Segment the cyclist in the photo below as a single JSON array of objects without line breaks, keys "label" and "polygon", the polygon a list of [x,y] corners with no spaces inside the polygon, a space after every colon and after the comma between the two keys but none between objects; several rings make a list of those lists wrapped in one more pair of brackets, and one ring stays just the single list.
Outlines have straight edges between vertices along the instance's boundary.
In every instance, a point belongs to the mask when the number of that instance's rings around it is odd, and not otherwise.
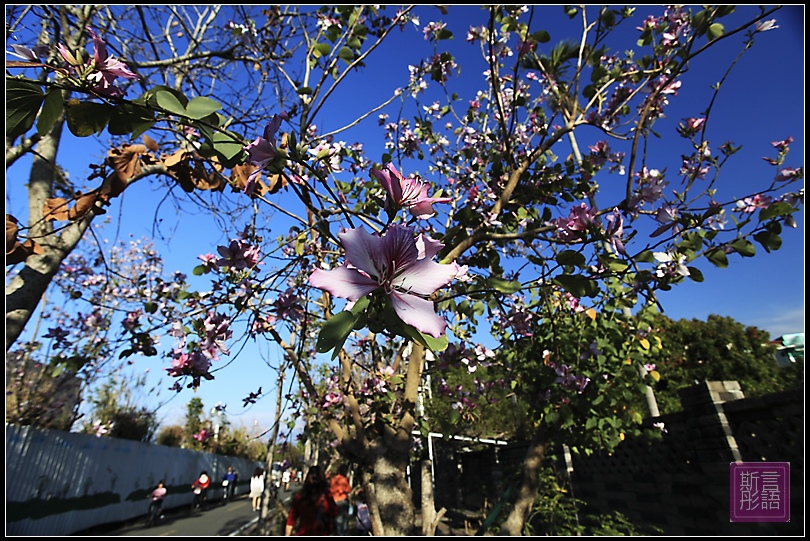
[{"label": "cyclist", "polygon": [[196,509],[198,506],[202,508],[207,497],[207,490],[210,484],[211,480],[208,475],[207,471],[203,470],[198,478],[191,486],[194,493],[194,501],[191,509]]},{"label": "cyclist", "polygon": [[167,490],[165,486],[165,482],[161,480],[149,496],[151,499],[148,515],[149,525],[153,525],[159,516],[160,518],[162,511],[162,507],[163,501],[167,493]]}]

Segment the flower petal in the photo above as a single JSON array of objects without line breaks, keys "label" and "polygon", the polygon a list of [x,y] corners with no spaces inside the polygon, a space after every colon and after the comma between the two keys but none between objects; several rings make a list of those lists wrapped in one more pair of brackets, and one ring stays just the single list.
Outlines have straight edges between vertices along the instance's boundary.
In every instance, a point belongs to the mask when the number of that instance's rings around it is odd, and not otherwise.
[{"label": "flower petal", "polygon": [[413,293],[421,295],[430,295],[438,289],[447,285],[455,278],[458,270],[457,265],[453,264],[440,264],[427,259],[422,259],[415,262],[406,269],[402,271],[400,275],[396,277],[392,281],[392,286],[398,290],[405,293]]},{"label": "flower petal", "polygon": [[324,290],[337,297],[344,298],[354,301],[359,299],[378,288],[380,284],[371,278],[354,269],[342,265],[329,271],[318,269],[314,270],[309,278],[309,283],[314,287]]},{"label": "flower petal", "polygon": [[381,279],[381,268],[378,267],[378,261],[376,256],[382,251],[382,239],[360,228],[355,228],[338,234],[344,249],[346,262],[374,278]]},{"label": "flower petal", "polygon": [[402,199],[402,177],[396,170],[393,164],[389,161],[382,171],[371,169],[371,173],[378,179],[396,206],[400,206]]},{"label": "flower petal", "polygon": [[444,244],[429,237],[421,233],[416,240],[416,244],[418,251],[418,259],[431,259],[438,254],[440,250],[444,247]]},{"label": "flower petal", "polygon": [[447,325],[445,320],[435,313],[433,302],[413,295],[403,294],[392,292],[390,296],[395,311],[403,322],[412,326],[421,332],[439,339],[444,333]]}]

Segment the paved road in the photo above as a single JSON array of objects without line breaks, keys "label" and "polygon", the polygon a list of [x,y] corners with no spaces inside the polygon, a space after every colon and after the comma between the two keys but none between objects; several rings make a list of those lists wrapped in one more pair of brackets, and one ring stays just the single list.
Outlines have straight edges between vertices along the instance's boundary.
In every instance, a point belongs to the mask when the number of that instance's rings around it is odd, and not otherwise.
[{"label": "paved road", "polygon": [[[85,531],[76,535],[87,536],[227,536],[235,535],[254,521],[259,516],[257,512],[252,511],[250,499],[246,495],[242,495],[224,505],[217,501],[211,503],[205,511],[191,515],[189,507],[165,510],[163,519],[159,521],[157,525],[150,528],[145,527],[145,516],[124,525],[118,524],[95,528],[91,531]],[[282,491],[279,495],[284,499],[291,493]],[[301,487],[296,486],[290,488],[296,490]]]}]

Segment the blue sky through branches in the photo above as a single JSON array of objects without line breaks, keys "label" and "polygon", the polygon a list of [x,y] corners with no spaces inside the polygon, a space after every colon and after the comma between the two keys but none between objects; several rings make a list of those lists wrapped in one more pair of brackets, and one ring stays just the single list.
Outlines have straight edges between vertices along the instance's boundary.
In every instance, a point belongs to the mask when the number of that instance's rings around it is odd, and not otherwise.
[{"label": "blue sky through branches", "polygon": [[[733,196],[752,195],[772,178],[775,170],[760,158],[776,156],[770,142],[794,138],[785,166],[804,167],[804,6],[789,6],[775,14],[779,29],[758,34],[753,48],[744,53],[719,92],[706,136],[716,146],[730,138],[744,149],[721,170],[722,190],[732,187]],[[783,232],[783,247],[768,254],[757,244],[757,256],[744,261],[732,255],[728,269],[717,269],[703,259],[698,266],[704,275],[704,283],[685,282],[659,295],[666,315],[674,319],[705,319],[711,314],[731,317],[739,322],[766,330],[773,336],[804,331],[804,212],[796,215],[797,229]],[[171,233],[171,245],[155,238],[156,248],[164,257],[166,271],[178,270],[189,275],[191,283],[203,290],[209,286],[207,277],[190,277],[200,254],[215,253],[217,245],[226,245],[246,224],[235,224],[228,237],[204,214],[172,215],[174,211],[160,206],[160,195],[141,183],[113,202],[108,215],[123,219],[121,226],[104,232],[125,238],[153,237],[153,220],[157,215]],[[331,98],[331,105],[317,121],[320,134],[343,127],[408,83],[408,66],[433,54],[432,46],[412,25],[403,32],[392,33],[391,41],[369,58],[364,72],[348,76],[347,83]],[[244,410],[241,399],[261,386],[266,393],[274,386],[275,373],[262,359],[277,367],[283,354],[273,344],[249,341],[237,359],[226,358],[216,363],[215,381],[205,382],[196,392],[208,409],[220,402],[227,405],[227,415],[233,424],[266,429],[273,410],[268,399]],[[722,51],[695,60],[664,118],[655,125],[663,141],[683,145],[682,153],[690,152],[685,140],[678,138],[674,130],[685,117],[700,117],[712,94],[711,86],[723,77],[729,61],[741,48],[743,35],[720,46]],[[468,27],[486,21],[480,6],[451,6],[449,16],[443,16],[436,7],[422,6],[416,8],[422,26],[433,20],[445,22],[454,35],[453,41],[441,43],[452,50],[462,71],[449,80],[448,90],[470,100],[469,89],[482,87],[483,64],[477,46],[464,42]],[[60,161],[73,178],[85,178],[91,174],[87,164],[101,160],[107,150],[102,146],[88,148],[89,139],[77,139],[67,133]],[[359,140],[372,160],[379,160],[385,151],[382,128],[378,126],[375,114],[366,121],[335,138],[351,144]],[[551,33],[550,46],[562,39],[577,37],[582,22],[566,18],[560,6],[543,6],[541,26]],[[639,25],[647,14],[660,14],[660,6],[638,6],[635,22],[625,24],[610,48],[621,51],[635,47]],[[647,161],[675,173],[681,167],[680,152],[662,143],[650,149]],[[179,422],[193,391],[185,390],[160,411],[165,422]],[[16,194],[7,185],[7,210],[25,216],[23,192],[19,187]],[[169,361],[151,358],[137,361],[132,370],[161,373]],[[726,21],[727,28],[756,15],[755,6],[743,6]],[[605,191],[623,189],[623,180],[602,173],[595,179]],[[403,173],[417,172],[429,179],[428,162],[404,161]],[[423,106],[442,99],[443,92],[435,84],[421,100]],[[400,112],[397,101],[384,110],[394,120]],[[278,212],[279,234],[284,234],[290,225]],[[410,103],[401,112],[403,119],[414,116]],[[563,158],[571,150],[562,145],[554,151]],[[263,124],[247,137],[254,137],[262,132]],[[718,55],[726,62],[720,65],[711,61]],[[163,375],[163,386],[168,388],[172,381]],[[161,392],[161,401],[172,394],[168,391]],[[161,345],[171,347],[170,336]]]}]

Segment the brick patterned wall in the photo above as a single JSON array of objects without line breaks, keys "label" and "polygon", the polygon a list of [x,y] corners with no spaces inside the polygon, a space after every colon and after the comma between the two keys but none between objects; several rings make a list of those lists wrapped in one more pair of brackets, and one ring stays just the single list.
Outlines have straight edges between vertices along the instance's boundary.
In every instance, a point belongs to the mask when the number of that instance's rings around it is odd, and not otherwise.
[{"label": "brick patterned wall", "polygon": [[[620,511],[632,519],[658,525],[669,535],[804,535],[804,397],[803,390],[778,393],[764,397],[744,399],[736,382],[705,382],[682,392],[683,412],[646,420],[650,423],[663,421],[667,430],[661,442],[647,443],[624,441],[612,455],[602,454],[586,457],[575,456],[573,478],[575,495],[601,512]],[[791,523],[730,523],[729,518],[729,464],[737,460],[752,462],[791,462]]]}]

